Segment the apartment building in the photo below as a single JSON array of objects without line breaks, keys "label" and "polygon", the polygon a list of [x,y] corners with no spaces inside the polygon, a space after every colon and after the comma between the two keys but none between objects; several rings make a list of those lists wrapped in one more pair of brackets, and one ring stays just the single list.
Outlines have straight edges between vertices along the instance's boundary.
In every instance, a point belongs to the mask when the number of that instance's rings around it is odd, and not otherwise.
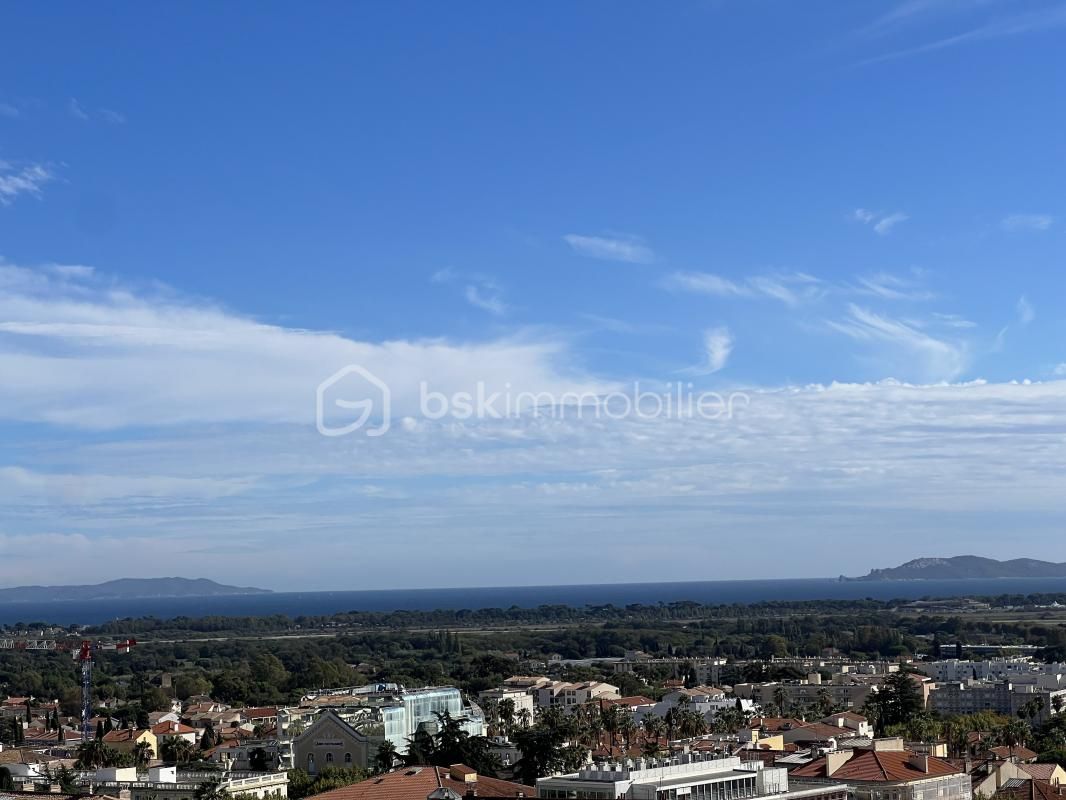
[{"label": "apartment building", "polygon": [[130,800],[196,800],[204,784],[219,781],[219,788],[234,796],[246,798],[287,798],[288,777],[286,772],[225,772],[194,770],[160,766],[145,770],[134,768],[107,768],[81,774],[77,782],[91,788],[94,794],[126,798]]},{"label": "apartment building", "polygon": [[772,796],[778,800],[847,800],[847,787],[842,784],[823,785],[790,789],[788,771],[782,768],[764,767],[760,761],[743,762],[737,757],[720,758],[699,753],[692,753],[668,760],[641,759],[611,764],[593,764],[575,773],[539,779],[537,783],[537,797],[553,799],[562,798],[612,800],[663,800],[675,798],[690,800],[742,800]]},{"label": "apartment building", "polygon": [[967,681],[938,683],[929,694],[929,709],[947,716],[970,714],[982,711],[989,711],[1008,716],[1017,716],[1019,711],[1028,712],[1034,722],[1040,725],[1066,706],[1066,688],[1050,690],[1031,684],[1017,684],[1007,681]]},{"label": "apartment building", "polygon": [[536,707],[542,709],[554,707],[560,707],[569,710],[577,706],[599,699],[620,699],[618,687],[600,681],[590,681],[575,683],[571,683],[560,681],[552,681],[534,690],[533,696]]}]

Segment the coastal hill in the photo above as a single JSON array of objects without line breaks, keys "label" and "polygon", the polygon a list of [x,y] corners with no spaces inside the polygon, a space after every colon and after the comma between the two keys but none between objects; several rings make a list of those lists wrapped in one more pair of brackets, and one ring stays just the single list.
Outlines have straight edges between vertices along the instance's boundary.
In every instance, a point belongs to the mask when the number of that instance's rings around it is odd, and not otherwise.
[{"label": "coastal hill", "polygon": [[1066,563],[1057,563],[1027,558],[1020,558],[1003,561],[971,555],[964,555],[947,558],[917,558],[893,568],[873,569],[866,576],[844,579],[863,581],[949,579],[1001,578],[1033,578],[1066,577]]},{"label": "coastal hill", "polygon": [[166,578],[123,578],[92,585],[44,586],[25,586],[0,589],[0,603],[37,603],[57,601],[78,601],[112,599],[134,599],[188,597],[209,597],[233,595],[266,594],[271,590],[249,587],[239,587],[220,584],[210,579]]}]

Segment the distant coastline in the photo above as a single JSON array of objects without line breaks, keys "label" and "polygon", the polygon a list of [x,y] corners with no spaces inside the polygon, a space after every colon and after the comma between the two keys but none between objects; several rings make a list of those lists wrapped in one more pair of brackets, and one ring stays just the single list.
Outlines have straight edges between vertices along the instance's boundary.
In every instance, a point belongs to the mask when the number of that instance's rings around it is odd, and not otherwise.
[{"label": "distant coastline", "polygon": [[100,624],[117,619],[150,616],[166,619],[181,616],[320,616],[352,611],[447,610],[520,607],[531,608],[543,605],[588,606],[685,602],[747,605],[761,602],[819,600],[859,601],[869,599],[882,601],[1035,594],[1062,594],[1066,599],[1066,578],[1017,578],[890,581],[841,581],[836,578],[824,578],[577,585],[293,592],[201,597],[118,599],[38,603],[0,603],[0,624],[43,622],[58,624]]},{"label": "distant coastline", "polygon": [[897,567],[871,570],[867,575],[859,577],[840,576],[841,581],[903,581],[996,579],[1007,578],[1066,578],[1066,563],[1058,563],[1028,558],[1020,558],[1002,561],[995,559],[969,555],[944,558],[930,557],[913,559]]},{"label": "distant coastline", "polygon": [[125,578],[89,585],[43,586],[23,586],[0,589],[0,604],[43,603],[73,601],[131,600],[174,598],[205,598],[214,597],[270,594],[271,590],[249,587],[230,586],[207,579],[172,578]]}]

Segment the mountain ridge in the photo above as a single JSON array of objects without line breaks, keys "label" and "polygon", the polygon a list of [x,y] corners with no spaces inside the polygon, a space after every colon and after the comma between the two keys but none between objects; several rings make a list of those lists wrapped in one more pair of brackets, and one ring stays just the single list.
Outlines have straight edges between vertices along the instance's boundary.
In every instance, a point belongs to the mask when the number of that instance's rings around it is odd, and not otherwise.
[{"label": "mountain ridge", "polygon": [[1027,578],[1066,577],[1066,564],[1029,558],[1002,560],[970,555],[948,557],[923,557],[912,559],[896,567],[873,569],[865,576],[849,577],[842,576],[842,580],[857,581],[957,579],[990,578]]},{"label": "mountain ridge", "polygon": [[163,577],[159,578],[120,578],[96,584],[47,586],[36,585],[0,588],[0,603],[30,603],[116,599],[136,599],[182,597],[209,597],[257,594],[270,594],[272,590],[253,587],[240,587],[223,584],[204,578]]}]

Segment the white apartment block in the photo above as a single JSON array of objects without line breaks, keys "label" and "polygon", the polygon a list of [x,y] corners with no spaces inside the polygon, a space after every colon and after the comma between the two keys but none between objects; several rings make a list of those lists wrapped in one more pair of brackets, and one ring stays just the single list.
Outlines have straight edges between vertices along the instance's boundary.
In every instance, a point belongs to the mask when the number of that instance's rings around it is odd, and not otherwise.
[{"label": "white apartment block", "polygon": [[537,783],[537,797],[554,800],[563,798],[611,800],[622,798],[629,800],[740,800],[773,796],[777,800],[846,800],[847,788],[844,784],[809,787],[790,790],[788,772],[782,768],[764,768],[761,762],[742,762],[738,757],[718,758],[690,753],[670,760],[638,760],[612,764],[594,764],[575,773],[539,779]]}]

